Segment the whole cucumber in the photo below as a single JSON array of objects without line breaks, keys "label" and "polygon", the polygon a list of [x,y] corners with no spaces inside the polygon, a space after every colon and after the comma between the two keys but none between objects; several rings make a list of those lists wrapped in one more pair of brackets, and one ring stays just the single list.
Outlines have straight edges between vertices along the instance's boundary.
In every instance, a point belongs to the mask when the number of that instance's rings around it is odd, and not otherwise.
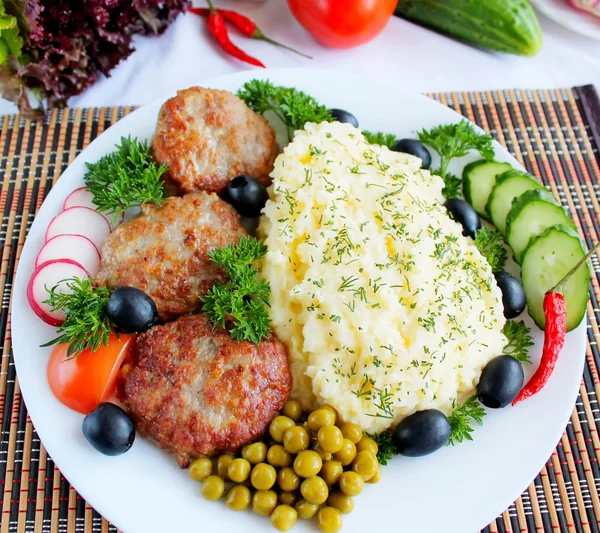
[{"label": "whole cucumber", "polygon": [[477,45],[508,53],[529,56],[537,54],[542,46],[542,33],[535,13],[528,0],[399,0],[396,10],[397,15],[447,34],[473,43]]}]

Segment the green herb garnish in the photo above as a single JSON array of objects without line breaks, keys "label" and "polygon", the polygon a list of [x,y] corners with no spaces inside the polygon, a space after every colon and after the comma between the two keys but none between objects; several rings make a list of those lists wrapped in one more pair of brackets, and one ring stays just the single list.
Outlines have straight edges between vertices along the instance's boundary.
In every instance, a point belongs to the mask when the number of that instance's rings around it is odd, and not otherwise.
[{"label": "green herb garnish", "polygon": [[146,203],[161,203],[164,197],[163,183],[161,178],[167,169],[164,164],[158,165],[152,158],[148,144],[129,137],[121,137],[121,144],[117,145],[115,151],[104,156],[95,163],[86,163],[88,170],[84,177],[85,182],[94,197],[93,201],[100,211],[115,215],[123,212],[132,207],[136,207]]},{"label": "green herb garnish", "polygon": [[[107,345],[111,328],[111,324],[105,312],[111,292],[107,287],[93,287],[94,279],[81,279],[73,277],[62,281],[50,289],[46,288],[49,294],[48,299],[44,302],[51,306],[52,311],[63,310],[66,316],[65,320],[58,328],[59,336],[45,344],[41,347],[70,342],[67,351],[68,358],[75,357],[88,348],[93,352],[97,350],[101,344]],[[70,289],[70,293],[57,292],[58,287],[63,284]]]},{"label": "green herb garnish", "polygon": [[264,338],[268,337],[271,330],[268,312],[270,289],[268,282],[257,278],[258,272],[251,266],[254,262],[260,259],[265,255],[267,248],[257,239],[250,237],[243,237],[237,245],[230,245],[214,250],[208,254],[212,261],[224,267],[225,272],[230,279],[228,282],[215,284],[201,300],[205,303],[203,309],[214,326],[226,327],[228,321],[232,321],[234,326],[229,332],[232,338],[239,341],[249,340],[257,344]]},{"label": "green herb garnish", "polygon": [[448,172],[448,165],[452,159],[465,156],[472,150],[477,150],[485,159],[492,160],[495,154],[492,143],[493,139],[488,133],[478,133],[470,122],[464,120],[455,124],[441,125],[431,129],[418,132],[419,140],[434,149],[440,155],[440,168],[431,172],[442,177],[446,185],[443,191],[444,196],[449,199],[460,196],[461,184],[462,180]]},{"label": "green herb garnish", "polygon": [[503,334],[507,337],[508,341],[507,345],[503,348],[503,354],[512,356],[513,357],[522,363],[532,363],[529,354],[529,348],[534,345],[533,338],[530,333],[531,329],[527,327],[523,321],[507,321],[503,329]]},{"label": "green herb garnish", "polygon": [[271,111],[283,122],[287,129],[288,137],[291,141],[293,131],[304,127],[305,123],[310,122],[320,123],[324,121],[333,122],[334,120],[326,106],[319,104],[315,98],[293,87],[276,86],[267,80],[254,79],[245,83],[236,95],[245,102],[254,111],[261,114]]},{"label": "green herb garnish", "polygon": [[369,435],[378,445],[379,451],[378,449],[377,458],[379,462],[382,466],[386,466],[389,460],[393,457],[399,454],[391,436],[390,432],[383,432],[373,435]]},{"label": "green herb garnish", "polygon": [[386,146],[390,149],[392,149],[394,145],[397,137],[393,134],[381,132],[372,132],[367,130],[363,130],[362,133],[368,143],[371,144]]},{"label": "green herb garnish", "polygon": [[479,425],[482,425],[482,420],[486,413],[484,409],[480,404],[476,396],[472,396],[459,406],[454,409],[452,413],[448,418],[452,431],[447,445],[453,445],[460,443],[464,440],[473,440],[471,435],[473,431],[472,423],[475,422]]},{"label": "green herb garnish", "polygon": [[442,189],[442,193],[446,199],[450,199],[460,197],[462,192],[462,181],[459,177],[447,171],[443,176],[438,168],[437,170],[431,170],[432,174],[439,175],[443,180],[445,184],[444,188]]},{"label": "green herb garnish", "polygon": [[483,227],[476,231],[475,236],[474,243],[480,252],[486,259],[492,268],[493,273],[503,270],[505,266],[507,258],[507,252],[504,246],[504,241],[502,236],[498,231],[494,230],[490,231],[487,227]]},{"label": "green herb garnish", "polygon": [[492,159],[495,155],[492,143],[493,139],[489,134],[477,132],[472,124],[465,120],[455,124],[440,125],[430,130],[423,130],[418,133],[420,141],[437,151],[441,159],[441,169],[445,174],[448,164],[452,159],[465,156],[472,150],[476,150],[486,159]]}]

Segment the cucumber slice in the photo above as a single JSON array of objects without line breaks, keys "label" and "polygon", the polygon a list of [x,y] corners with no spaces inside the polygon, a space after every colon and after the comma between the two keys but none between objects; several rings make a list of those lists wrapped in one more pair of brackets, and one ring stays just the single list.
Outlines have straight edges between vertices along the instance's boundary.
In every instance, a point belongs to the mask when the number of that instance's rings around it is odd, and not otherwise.
[{"label": "cucumber slice", "polygon": [[523,252],[527,247],[531,238],[540,234],[549,227],[559,224],[563,224],[575,230],[575,226],[563,208],[557,202],[552,194],[545,189],[541,188],[527,191],[518,197],[514,202],[507,216],[506,236],[508,243],[512,249],[515,260],[520,263]]},{"label": "cucumber slice", "polygon": [[496,177],[512,168],[510,164],[493,161],[481,160],[468,164],[463,171],[463,193],[466,201],[473,206],[477,213],[487,219],[487,214],[485,208],[489,196],[492,189],[496,182]]},{"label": "cucumber slice", "polygon": [[[586,252],[585,247],[579,235],[568,226],[556,225],[547,229],[540,235],[533,238],[523,255],[521,277],[527,301],[528,313],[542,330],[545,326],[545,318],[543,308],[543,302],[545,293],[554,287],[577,262],[585,256]],[[582,265],[566,284],[564,290],[567,312],[567,331],[571,331],[579,325],[585,314],[589,296],[590,270],[588,265]]]},{"label": "cucumber slice", "polygon": [[498,176],[495,184],[488,199],[486,206],[486,211],[490,220],[499,232],[506,237],[506,219],[512,205],[513,200],[526,191],[542,187],[541,183],[525,172],[512,169]]}]

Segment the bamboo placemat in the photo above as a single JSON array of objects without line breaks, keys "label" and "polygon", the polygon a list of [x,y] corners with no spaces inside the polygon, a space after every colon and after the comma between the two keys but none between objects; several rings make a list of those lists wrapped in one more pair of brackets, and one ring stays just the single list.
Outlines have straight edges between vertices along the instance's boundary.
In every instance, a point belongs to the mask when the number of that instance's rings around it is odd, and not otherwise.
[{"label": "bamboo placemat", "polygon": [[[0,152],[0,209],[2,216],[0,231],[0,293],[2,297],[0,328],[4,341],[0,371],[0,485],[3,491],[0,533],[96,533],[117,531],[82,499],[55,467],[40,441],[28,416],[21,396],[11,351],[9,304],[12,298],[11,285],[25,237],[36,213],[52,185],[79,152],[105,129],[132,110],[127,107],[54,110],[44,122],[33,123],[12,115],[1,117]],[[600,102],[592,86],[558,90],[518,90],[433,94],[429,96],[454,109],[492,133],[533,174],[541,178],[564,203],[589,246],[600,239],[599,212]],[[600,515],[598,458],[600,454],[598,394],[600,359],[597,342],[599,338],[600,263],[594,258],[593,292],[588,308],[588,339],[586,363],[578,399],[564,434],[544,468],[518,500],[483,531],[507,533],[543,531],[598,532]],[[452,530],[452,517],[448,517],[448,528]]]}]

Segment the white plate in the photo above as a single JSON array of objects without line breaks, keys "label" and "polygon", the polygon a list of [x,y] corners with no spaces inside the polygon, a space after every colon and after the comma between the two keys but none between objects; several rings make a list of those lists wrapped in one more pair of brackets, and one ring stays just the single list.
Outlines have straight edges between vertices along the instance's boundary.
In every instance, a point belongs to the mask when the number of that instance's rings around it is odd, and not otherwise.
[{"label": "white plate", "polygon": [[[257,532],[274,531],[269,521],[250,512],[240,513],[229,511],[223,503],[208,502],[202,499],[198,483],[177,467],[175,460],[140,437],[128,453],[116,458],[108,458],[94,451],[81,434],[82,416],[66,408],[53,397],[46,380],[46,364],[50,350],[38,346],[54,336],[54,329],[43,324],[29,308],[25,296],[27,282],[49,221],[60,209],[69,192],[83,185],[84,161],[94,161],[111,150],[123,134],[151,138],[162,99],[133,112],[106,131],[78,156],[51,191],[34,222],[22,252],[13,292],[12,333],[15,360],[22,392],[30,415],[40,437],[57,466],[83,497],[103,515],[126,533],[195,533],[200,530]],[[490,412],[472,442],[445,448],[433,455],[419,459],[396,458],[384,469],[381,483],[368,487],[356,500],[356,510],[345,519],[344,533],[387,530],[392,523],[395,530],[420,533],[439,532],[472,533],[485,526],[510,505],[537,475],[559,440],[571,413],[578,392],[584,360],[585,328],[584,324],[568,335],[564,351],[548,384],[538,395],[516,407]],[[256,77],[269,78],[274,82],[304,89],[329,107],[339,107],[352,111],[359,119],[363,128],[395,132],[399,136],[413,136],[416,129],[459,121],[461,117],[446,107],[418,94],[407,93],[376,80],[337,72],[299,69],[271,70],[253,70],[209,81],[203,85],[236,91],[246,80]],[[515,159],[500,145],[495,145],[498,159],[519,166]],[[535,361],[539,361],[542,335],[536,327],[536,347],[531,351]],[[314,524],[298,523],[294,532],[316,531]],[[458,163],[454,170],[477,157],[473,155]],[[528,378],[533,369],[526,369]]]},{"label": "white plate", "polygon": [[586,13],[577,10],[568,4],[567,0],[530,0],[533,5],[543,14],[555,22],[577,33],[591,38],[600,40],[600,19]]}]

